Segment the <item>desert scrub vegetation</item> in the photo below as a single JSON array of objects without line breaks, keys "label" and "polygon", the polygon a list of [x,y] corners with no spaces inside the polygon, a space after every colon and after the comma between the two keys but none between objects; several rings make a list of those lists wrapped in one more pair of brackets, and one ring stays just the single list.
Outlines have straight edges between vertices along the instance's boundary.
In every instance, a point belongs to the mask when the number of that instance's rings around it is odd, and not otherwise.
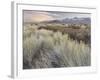
[{"label": "desert scrub vegetation", "polygon": [[90,41],[91,35],[91,30],[90,26],[84,25],[78,25],[72,24],[74,25],[69,25],[68,27],[64,26],[63,27],[61,26],[57,26],[53,25],[51,26],[47,25],[46,27],[41,26],[37,28],[39,29],[43,29],[50,30],[54,32],[57,32],[58,31],[64,34],[68,34],[71,39],[76,40],[79,42],[82,41],[86,44],[90,45],[91,43],[91,39]]},{"label": "desert scrub vegetation", "polygon": [[66,67],[75,67],[86,66],[90,66],[91,64],[91,56],[90,52],[91,50],[89,45],[83,43],[85,42],[81,41],[80,42],[80,43],[76,40],[71,39],[67,33],[65,34],[61,33],[63,32],[58,31],[54,32],[50,30],[44,29],[35,29],[31,27],[24,29],[23,34],[23,69],[27,69],[48,68]]}]

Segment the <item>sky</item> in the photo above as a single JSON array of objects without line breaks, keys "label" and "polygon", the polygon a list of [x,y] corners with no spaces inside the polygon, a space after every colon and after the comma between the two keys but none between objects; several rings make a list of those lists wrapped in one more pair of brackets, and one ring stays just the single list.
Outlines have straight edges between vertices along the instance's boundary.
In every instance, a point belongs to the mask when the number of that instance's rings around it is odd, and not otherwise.
[{"label": "sky", "polygon": [[59,12],[45,11],[36,11],[28,10],[24,10],[23,13],[23,18],[24,22],[39,22],[46,21],[55,20],[59,20],[67,18],[75,18],[73,17],[82,18],[88,18],[86,17],[90,18],[91,15],[88,13],[77,13],[73,12],[75,13],[71,12]]}]

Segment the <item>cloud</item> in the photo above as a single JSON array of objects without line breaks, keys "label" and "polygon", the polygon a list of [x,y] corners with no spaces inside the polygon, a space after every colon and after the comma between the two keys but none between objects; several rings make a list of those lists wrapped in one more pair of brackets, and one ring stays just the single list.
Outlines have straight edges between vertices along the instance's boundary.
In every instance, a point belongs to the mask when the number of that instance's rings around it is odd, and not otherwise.
[{"label": "cloud", "polygon": [[45,21],[54,20],[54,17],[49,15],[49,13],[48,12],[44,12],[34,11],[24,11],[24,22],[40,22]]}]

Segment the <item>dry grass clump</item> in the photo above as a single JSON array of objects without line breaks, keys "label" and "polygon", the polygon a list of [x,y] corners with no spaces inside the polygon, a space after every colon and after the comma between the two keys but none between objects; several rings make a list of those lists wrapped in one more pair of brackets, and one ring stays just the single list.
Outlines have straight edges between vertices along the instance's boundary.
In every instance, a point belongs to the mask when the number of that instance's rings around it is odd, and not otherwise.
[{"label": "dry grass clump", "polygon": [[62,67],[67,67],[84,66],[90,66],[91,62],[90,62],[91,60],[90,55],[91,57],[90,51],[90,47],[82,42],[79,43],[75,40],[70,39],[68,35],[69,34],[62,34],[62,33],[58,31],[59,32],[55,32],[48,30],[42,29],[38,30],[26,29],[28,30],[24,30],[23,37],[23,67],[24,69],[41,68],[45,68]]}]

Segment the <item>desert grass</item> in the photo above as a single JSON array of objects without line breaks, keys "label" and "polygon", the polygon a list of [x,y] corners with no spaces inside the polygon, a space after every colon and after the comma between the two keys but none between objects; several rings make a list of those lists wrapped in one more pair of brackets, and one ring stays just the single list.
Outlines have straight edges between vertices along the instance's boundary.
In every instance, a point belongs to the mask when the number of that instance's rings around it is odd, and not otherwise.
[{"label": "desert grass", "polygon": [[91,50],[89,46],[89,45],[86,44],[82,41],[80,41],[80,43],[76,40],[71,39],[67,33],[65,34],[61,33],[63,32],[58,31],[54,32],[50,30],[42,29],[35,29],[31,27],[30,29],[30,27],[25,29],[24,28],[23,35],[23,68],[26,69],[43,68],[47,68],[64,67],[75,67],[86,66],[90,66],[91,64]]}]

